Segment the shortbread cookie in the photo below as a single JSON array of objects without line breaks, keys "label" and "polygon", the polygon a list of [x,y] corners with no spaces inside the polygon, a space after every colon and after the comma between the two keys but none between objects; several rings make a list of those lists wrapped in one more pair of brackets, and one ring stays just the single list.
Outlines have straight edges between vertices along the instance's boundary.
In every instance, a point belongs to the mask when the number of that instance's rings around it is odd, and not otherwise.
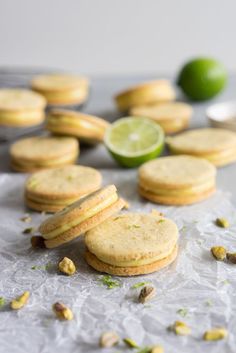
[{"label": "shortbread cookie", "polygon": [[174,222],[166,218],[150,214],[131,213],[112,217],[86,233],[85,237],[85,241],[88,251],[86,255],[86,259],[91,266],[100,271],[123,276],[137,275],[149,273],[158,270],[172,262],[176,258],[177,252],[178,229]]},{"label": "shortbread cookie", "polygon": [[147,106],[139,106],[131,108],[130,115],[137,117],[143,117],[148,118],[154,121],[160,125],[166,133],[174,133],[182,130],[188,127],[190,119],[192,115],[192,108],[189,104],[178,102],[170,102],[166,103],[160,103]]},{"label": "shortbread cookie", "polygon": [[135,267],[125,267],[115,266],[105,263],[98,259],[95,255],[88,251],[87,250],[85,254],[85,258],[88,264],[97,271],[107,273],[112,275],[121,276],[135,276],[147,274],[155,272],[160,270],[174,262],[177,256],[178,252],[178,246],[176,246],[170,255],[164,258],[156,261],[152,263]]},{"label": "shortbread cookie", "polygon": [[152,104],[160,102],[164,102],[171,101],[175,99],[175,93],[170,81],[162,79],[164,80],[155,80],[136,85],[126,90],[119,93],[115,98],[116,103],[118,108],[121,112],[126,112],[131,108],[137,106]]},{"label": "shortbread cookie", "polygon": [[43,122],[45,117],[44,109],[46,105],[46,99],[41,95],[32,91],[24,89],[8,89],[0,89],[0,125],[15,127],[25,127],[30,126],[37,125]]},{"label": "shortbread cookie", "polygon": [[80,104],[86,101],[88,94],[89,86],[89,82],[87,78],[79,76],[64,74],[49,74],[47,75],[43,75],[37,76],[33,79],[31,83],[32,89],[42,94],[47,100],[48,104],[55,105],[69,105]]},{"label": "shortbread cookie", "polygon": [[101,173],[94,169],[89,167],[73,165],[64,166],[64,167],[40,171],[33,174],[28,178],[25,184],[25,201],[27,206],[37,211],[56,212],[90,193],[100,189],[102,178]]},{"label": "shortbread cookie", "polygon": [[47,117],[47,121],[46,128],[51,132],[55,134],[73,136],[78,138],[83,141],[90,143],[103,142],[104,135],[107,128],[110,124],[103,119],[90,115],[73,111],[60,109],[56,110],[51,110]]},{"label": "shortbread cookie", "polygon": [[215,185],[216,169],[212,164],[203,158],[181,155],[179,156],[175,156],[163,157],[146,163],[141,166],[139,170],[139,191],[140,195],[149,200],[158,203],[164,204],[181,205],[194,203],[208,198],[215,190]]},{"label": "shortbread cookie", "polygon": [[70,137],[51,137],[39,136],[37,137],[32,137],[19,140],[11,145],[10,149],[11,165],[14,170],[21,172],[31,172],[43,169],[53,168],[75,163],[78,157],[79,147],[77,139]]},{"label": "shortbread cookie", "polygon": [[53,248],[70,241],[96,226],[125,207],[125,201],[119,198],[115,185],[110,185],[95,192],[79,200],[60,211],[43,222],[40,227],[39,230],[45,240],[46,247]]},{"label": "shortbread cookie", "polygon": [[168,146],[171,152],[175,154],[187,154],[195,156],[199,156],[207,159],[216,166],[223,166],[232,163],[236,161],[236,133],[231,131],[222,129],[214,128],[203,128],[201,129],[197,129],[184,132],[176,136],[167,138],[167,142]]}]

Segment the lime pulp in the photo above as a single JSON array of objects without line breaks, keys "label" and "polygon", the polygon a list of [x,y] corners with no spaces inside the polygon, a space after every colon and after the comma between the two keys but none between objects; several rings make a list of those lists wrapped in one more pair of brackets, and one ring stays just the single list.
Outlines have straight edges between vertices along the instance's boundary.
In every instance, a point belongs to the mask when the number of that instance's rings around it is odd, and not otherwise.
[{"label": "lime pulp", "polygon": [[123,166],[131,168],[136,167],[147,161],[155,158],[161,154],[164,144],[164,133],[161,127],[157,124],[145,118],[127,117],[118,120],[111,125],[107,130],[105,136],[105,144],[108,150],[117,162]]}]

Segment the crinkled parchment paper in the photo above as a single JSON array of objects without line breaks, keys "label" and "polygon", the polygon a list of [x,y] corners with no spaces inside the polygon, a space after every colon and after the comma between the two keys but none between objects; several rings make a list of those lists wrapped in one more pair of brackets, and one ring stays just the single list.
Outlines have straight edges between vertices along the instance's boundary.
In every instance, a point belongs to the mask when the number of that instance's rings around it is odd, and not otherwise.
[{"label": "crinkled parchment paper", "polygon": [[[121,287],[109,290],[99,282],[100,274],[88,267],[83,258],[84,246],[82,238],[62,248],[53,250],[33,250],[30,245],[30,235],[21,233],[25,228],[31,226],[37,227],[46,216],[32,212],[32,224],[19,221],[26,211],[23,202],[23,187],[25,176],[19,175],[1,174],[0,179],[0,266],[1,276],[0,293],[8,302],[23,291],[30,290],[31,296],[28,305],[17,312],[10,310],[7,305],[1,309],[0,332],[0,353],[43,353],[109,352],[98,347],[98,340],[101,333],[107,330],[115,330],[122,337],[131,337],[142,346],[156,344],[163,344],[166,353],[203,353],[236,352],[236,342],[235,338],[236,328],[236,266],[215,261],[208,250],[214,245],[224,245],[232,250],[236,250],[236,211],[230,201],[230,194],[219,191],[211,198],[202,203],[186,207],[162,207],[144,201],[139,198],[136,191],[136,171],[114,171],[103,171],[104,184],[115,183],[123,197],[127,198],[131,205],[130,210],[148,212],[154,208],[162,211],[177,223],[180,231],[180,249],[177,261],[169,267],[151,275],[120,279]],[[144,305],[137,303],[137,297],[140,289],[131,289],[131,286],[140,281],[150,281],[157,287],[157,295],[153,300]],[[59,322],[52,313],[51,306],[55,301],[61,301],[71,307],[76,318],[70,322]],[[202,335],[205,330],[218,325],[227,327],[230,333],[228,340],[216,342],[203,342]],[[72,278],[57,274],[56,265],[59,259],[65,255],[73,259],[79,270]],[[177,319],[187,322],[192,328],[192,337],[176,336],[165,329]],[[231,224],[229,229],[220,229],[214,225],[214,219],[219,216],[227,217]],[[129,352],[122,344],[109,350],[110,353]],[[176,311],[183,308],[189,312],[183,319]],[[49,263],[48,269],[30,269],[34,266],[43,266]]]}]

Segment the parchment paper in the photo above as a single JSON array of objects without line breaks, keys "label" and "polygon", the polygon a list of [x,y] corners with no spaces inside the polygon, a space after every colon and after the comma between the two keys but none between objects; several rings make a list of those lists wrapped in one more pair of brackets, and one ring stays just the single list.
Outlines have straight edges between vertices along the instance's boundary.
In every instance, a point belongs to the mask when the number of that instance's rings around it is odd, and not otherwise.
[{"label": "parchment paper", "polygon": [[[31,212],[32,223],[25,223],[19,220],[28,210],[24,209],[23,194],[24,175],[2,174],[0,180],[0,264],[1,273],[0,294],[7,302],[28,289],[31,295],[28,305],[17,312],[11,311],[6,304],[0,311],[0,353],[34,353],[107,352],[116,353],[130,351],[122,344],[109,350],[99,348],[98,341],[101,333],[108,330],[114,330],[122,337],[131,337],[141,346],[156,344],[162,344],[166,353],[196,353],[200,352],[217,353],[236,353],[235,329],[236,323],[235,308],[236,266],[215,261],[208,250],[214,245],[223,245],[236,252],[236,211],[230,201],[230,193],[219,191],[211,198],[199,204],[186,207],[162,207],[140,200],[136,190],[136,171],[103,170],[104,184],[115,183],[123,197],[127,198],[131,205],[130,211],[147,212],[154,208],[160,210],[176,222],[180,231],[179,245],[180,249],[177,261],[169,267],[151,275],[128,278],[120,278],[120,287],[109,290],[99,282],[101,275],[90,268],[83,259],[84,246],[83,237],[61,248],[53,250],[33,250],[30,245],[30,235],[21,233],[25,228],[31,226],[37,227],[46,216]],[[137,303],[137,297],[140,289],[131,289],[132,285],[142,281],[151,281],[158,291],[155,299],[144,305]],[[203,331],[216,326],[225,326],[230,332],[228,340],[210,343],[202,341]],[[71,308],[75,316],[72,322],[61,322],[56,319],[50,308],[55,301],[61,301]],[[74,259],[79,271],[71,278],[58,274],[56,264],[63,255]],[[181,337],[167,331],[167,327],[176,320],[183,320],[192,327],[192,335],[188,337]],[[231,225],[229,229],[221,229],[215,226],[214,221],[218,216],[227,217]],[[187,308],[187,315],[183,318],[176,311]],[[33,270],[33,266],[41,266]],[[43,268],[48,264],[48,269]]]}]

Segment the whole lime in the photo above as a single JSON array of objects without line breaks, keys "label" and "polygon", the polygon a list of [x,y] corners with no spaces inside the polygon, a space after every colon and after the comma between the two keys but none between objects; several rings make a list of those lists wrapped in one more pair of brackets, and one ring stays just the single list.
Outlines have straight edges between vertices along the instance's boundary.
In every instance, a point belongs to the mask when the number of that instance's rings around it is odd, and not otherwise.
[{"label": "whole lime", "polygon": [[210,58],[196,58],[186,63],[181,69],[176,83],[180,86],[183,91],[190,99],[198,101],[205,100],[212,98],[222,91],[226,84],[227,80],[227,73],[225,67],[218,61],[214,59]]}]

